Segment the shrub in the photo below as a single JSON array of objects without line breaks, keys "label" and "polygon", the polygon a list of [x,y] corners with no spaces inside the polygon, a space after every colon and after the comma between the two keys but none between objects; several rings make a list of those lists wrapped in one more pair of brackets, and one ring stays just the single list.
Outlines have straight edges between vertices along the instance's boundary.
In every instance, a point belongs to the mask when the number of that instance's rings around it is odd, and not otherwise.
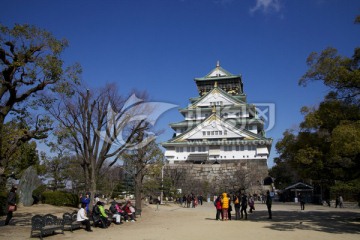
[{"label": "shrub", "polygon": [[34,197],[34,204],[37,204],[40,200],[42,203],[42,195],[44,191],[45,193],[46,189],[46,185],[40,185],[39,187],[35,189],[32,193],[33,199]]},{"label": "shrub", "polygon": [[44,192],[43,192],[41,196],[42,200],[42,203],[51,204],[51,205],[60,206],[65,206],[78,207],[79,203],[79,199],[77,195],[75,194],[65,192],[57,191],[52,192],[48,191]]}]

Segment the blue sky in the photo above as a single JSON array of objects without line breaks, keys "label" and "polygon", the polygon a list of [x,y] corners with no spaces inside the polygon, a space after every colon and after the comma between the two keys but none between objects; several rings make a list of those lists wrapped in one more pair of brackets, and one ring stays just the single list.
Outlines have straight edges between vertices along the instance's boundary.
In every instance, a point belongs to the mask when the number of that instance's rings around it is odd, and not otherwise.
[{"label": "blue sky", "polygon": [[[328,90],[319,83],[311,83],[306,88],[298,86],[298,80],[307,71],[306,58],[313,50],[318,52],[330,46],[337,48],[342,55],[351,56],[354,48],[358,46],[360,26],[353,23],[355,18],[360,12],[360,1],[350,0],[135,0],[73,1],[69,0],[55,1],[40,0],[28,1],[14,0],[10,1],[0,0],[1,8],[0,23],[11,27],[15,23],[24,23],[33,24],[49,31],[59,38],[67,38],[70,44],[63,56],[67,65],[78,62],[83,66],[83,79],[90,88],[102,87],[106,82],[116,82],[122,94],[127,94],[134,89],[147,91],[152,101],[160,101],[175,104],[182,108],[187,106],[189,98],[198,95],[193,78],[205,76],[216,64],[218,60],[223,68],[234,74],[242,74],[245,92],[249,103],[274,103],[276,107],[275,124],[274,128],[267,132],[267,136],[275,139],[268,165],[273,166],[272,158],[276,156],[275,143],[282,137],[282,133],[287,129],[296,127],[304,119],[299,110],[303,106],[316,106],[323,98]],[[182,116],[176,108],[164,113],[155,126],[166,131],[157,139],[161,141],[169,140],[174,132],[167,124],[183,120]]]}]

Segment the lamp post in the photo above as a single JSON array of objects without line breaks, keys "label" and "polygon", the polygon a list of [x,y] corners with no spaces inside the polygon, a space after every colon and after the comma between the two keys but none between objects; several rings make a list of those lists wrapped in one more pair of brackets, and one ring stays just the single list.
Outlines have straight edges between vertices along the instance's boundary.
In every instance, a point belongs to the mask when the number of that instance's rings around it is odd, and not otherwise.
[{"label": "lamp post", "polygon": [[163,194],[164,196],[163,182],[164,170],[165,164],[164,164],[161,169],[161,187],[160,204],[163,204]]}]

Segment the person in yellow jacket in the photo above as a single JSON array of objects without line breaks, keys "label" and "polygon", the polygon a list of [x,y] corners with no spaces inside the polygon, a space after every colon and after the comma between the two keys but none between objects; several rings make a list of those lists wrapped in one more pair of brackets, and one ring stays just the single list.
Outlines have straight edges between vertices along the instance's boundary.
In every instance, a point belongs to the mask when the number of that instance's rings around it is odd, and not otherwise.
[{"label": "person in yellow jacket", "polygon": [[227,197],[227,193],[223,193],[222,196],[221,202],[222,204],[223,220],[223,221],[227,221],[228,219],[228,214],[229,202],[229,198]]}]

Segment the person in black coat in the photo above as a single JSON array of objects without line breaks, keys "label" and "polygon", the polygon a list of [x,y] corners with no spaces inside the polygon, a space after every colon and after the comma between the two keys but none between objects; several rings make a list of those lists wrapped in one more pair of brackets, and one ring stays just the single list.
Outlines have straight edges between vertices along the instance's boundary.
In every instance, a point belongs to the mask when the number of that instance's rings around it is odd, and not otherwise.
[{"label": "person in black coat", "polygon": [[[246,221],[247,219],[247,205],[248,203],[247,196],[245,193],[242,195],[241,202],[241,219],[243,219],[243,217]],[[245,214],[245,218],[244,217]]]},{"label": "person in black coat", "polygon": [[270,195],[270,191],[267,191],[266,198],[266,204],[268,211],[269,216],[268,219],[272,219],[272,209],[271,211],[272,203],[272,197]]},{"label": "person in black coat", "polygon": [[305,210],[305,201],[304,197],[300,192],[298,195],[298,201],[300,202],[301,210]]},{"label": "person in black coat", "polygon": [[[13,216],[13,211],[17,210],[16,209],[16,193],[17,187],[15,186],[13,186],[10,191],[7,198],[8,210],[7,216],[5,221],[5,225],[8,225]],[[15,206],[15,208],[14,210],[10,210],[9,207],[10,206]]]}]

